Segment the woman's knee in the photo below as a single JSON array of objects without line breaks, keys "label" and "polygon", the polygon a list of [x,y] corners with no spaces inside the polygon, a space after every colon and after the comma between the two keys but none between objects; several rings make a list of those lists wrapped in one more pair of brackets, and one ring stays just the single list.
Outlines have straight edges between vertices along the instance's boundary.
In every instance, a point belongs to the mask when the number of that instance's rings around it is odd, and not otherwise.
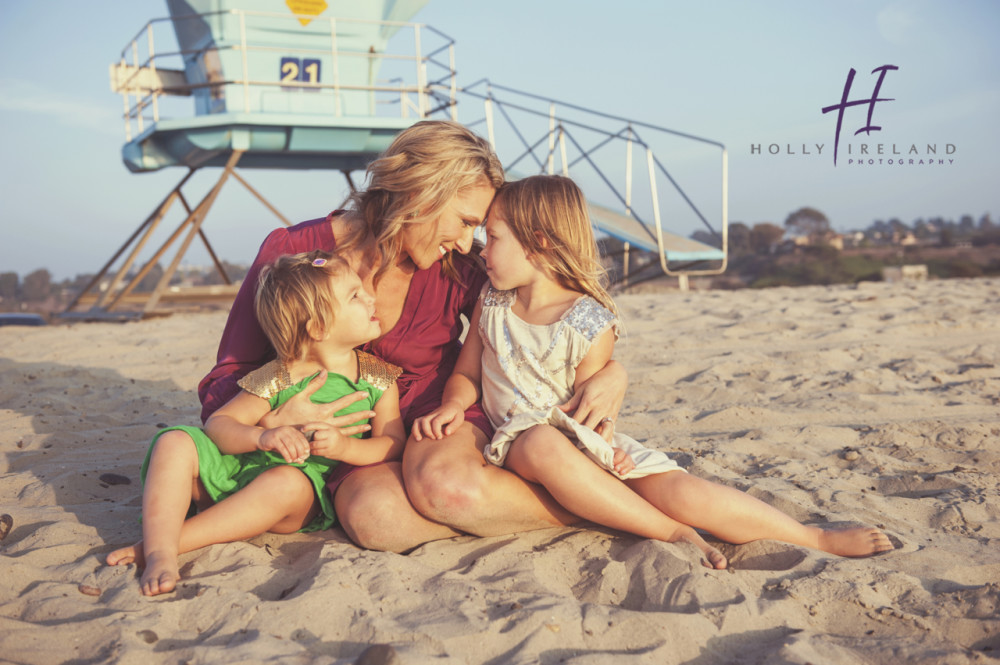
[{"label": "woman's knee", "polygon": [[407,495],[414,508],[425,517],[448,524],[458,515],[474,514],[487,498],[488,471],[490,466],[482,456],[481,446],[476,446],[477,436],[474,431],[452,434],[452,440],[414,442],[411,438],[404,455],[403,470]]},{"label": "woman's knee", "polygon": [[401,545],[396,537],[401,517],[412,512],[402,482],[402,474],[398,463],[391,463],[356,471],[341,483],[333,497],[338,522],[353,542],[363,548],[382,551],[400,551],[409,547],[409,543]]}]

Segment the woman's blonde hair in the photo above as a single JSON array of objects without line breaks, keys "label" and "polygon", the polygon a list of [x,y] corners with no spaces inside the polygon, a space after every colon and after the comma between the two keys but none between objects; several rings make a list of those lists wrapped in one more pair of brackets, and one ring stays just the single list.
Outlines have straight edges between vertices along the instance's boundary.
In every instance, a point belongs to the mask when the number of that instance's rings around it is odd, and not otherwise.
[{"label": "woman's blonde hair", "polygon": [[257,319],[276,352],[279,359],[287,363],[301,358],[311,338],[309,329],[312,325],[319,331],[329,330],[334,325],[337,303],[330,282],[331,278],[345,275],[351,271],[349,264],[338,255],[320,250],[282,256],[262,269],[255,297],[255,310]]},{"label": "woman's blonde hair", "polygon": [[501,216],[517,240],[539,267],[565,288],[591,296],[617,316],[617,308],[607,289],[608,280],[607,273],[600,261],[584,194],[571,179],[557,175],[537,175],[504,184],[497,192],[490,214]]},{"label": "woman's blonde hair", "polygon": [[[402,250],[401,230],[405,224],[418,224],[437,219],[448,202],[460,191],[484,182],[496,189],[504,183],[503,167],[488,142],[457,122],[447,121],[421,121],[402,131],[384,153],[367,167],[366,188],[351,195],[351,203],[364,219],[365,227],[338,242],[342,251],[349,250],[372,236],[379,255],[374,269],[374,279],[376,283],[390,266],[394,264]],[[455,276],[450,253],[443,262],[448,274]]]}]

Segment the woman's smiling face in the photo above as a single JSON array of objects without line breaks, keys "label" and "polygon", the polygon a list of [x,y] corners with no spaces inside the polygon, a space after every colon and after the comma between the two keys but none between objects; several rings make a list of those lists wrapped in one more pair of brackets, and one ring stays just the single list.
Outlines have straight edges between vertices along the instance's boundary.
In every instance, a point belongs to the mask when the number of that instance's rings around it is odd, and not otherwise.
[{"label": "woman's smiling face", "polygon": [[403,252],[408,255],[418,269],[426,269],[455,249],[465,255],[472,248],[474,228],[482,224],[496,191],[484,178],[480,183],[459,191],[446,205],[437,219],[429,222],[405,224],[401,232]]}]

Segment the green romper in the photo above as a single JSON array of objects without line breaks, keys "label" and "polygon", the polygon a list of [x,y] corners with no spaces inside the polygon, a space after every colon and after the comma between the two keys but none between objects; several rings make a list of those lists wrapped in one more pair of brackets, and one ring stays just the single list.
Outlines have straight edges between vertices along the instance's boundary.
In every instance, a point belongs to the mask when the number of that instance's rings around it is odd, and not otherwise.
[{"label": "green romper", "polygon": [[[287,464],[299,468],[310,480],[315,490],[321,510],[313,520],[299,531],[306,532],[328,529],[337,522],[331,495],[325,489],[327,479],[339,462],[315,455],[308,457],[303,463],[289,464],[278,454],[268,451],[255,451],[237,454],[223,454],[201,428],[186,426],[176,426],[160,430],[153,439],[141,468],[141,479],[145,482],[150,457],[156,441],[166,431],[179,430],[189,434],[196,447],[199,464],[199,477],[212,500],[217,503],[248,485],[262,473],[279,465]],[[358,401],[337,412],[337,416],[355,412],[372,410],[379,399],[401,373],[401,369],[363,351],[356,351],[359,368],[359,379],[355,383],[342,375],[329,372],[326,383],[309,398],[316,404],[330,403],[346,395],[361,391],[368,393],[368,397]],[[246,391],[268,400],[272,411],[305,388],[318,372],[293,384],[284,365],[277,359],[241,378],[238,385]],[[355,438],[366,438],[367,434],[354,434]]]}]

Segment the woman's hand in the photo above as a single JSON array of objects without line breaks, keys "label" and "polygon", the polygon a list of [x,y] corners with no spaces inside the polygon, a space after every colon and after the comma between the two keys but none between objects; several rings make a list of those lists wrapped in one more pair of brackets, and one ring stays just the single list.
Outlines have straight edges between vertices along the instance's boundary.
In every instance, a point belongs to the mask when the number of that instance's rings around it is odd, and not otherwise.
[{"label": "woman's hand", "polygon": [[327,404],[316,404],[311,401],[310,396],[322,387],[326,383],[327,371],[321,371],[315,378],[310,381],[306,388],[275,409],[268,412],[259,420],[258,425],[267,429],[271,429],[282,426],[300,426],[306,423],[319,422],[326,422],[336,426],[342,426],[355,421],[344,421],[344,417],[336,418],[333,414],[360,400],[368,397],[367,393],[361,391],[347,395]]},{"label": "woman's hand", "polygon": [[439,440],[454,433],[464,423],[464,411],[457,403],[446,403],[426,416],[417,419],[414,423],[412,430],[412,435],[416,441],[421,441],[425,436],[430,439]]},{"label": "woman's hand", "polygon": [[587,427],[595,430],[606,440],[610,442],[613,436],[614,424],[624,399],[628,380],[627,373],[622,365],[614,360],[610,360],[604,367],[593,375],[578,389],[570,400],[559,406],[561,410],[570,415],[573,419]]}]

